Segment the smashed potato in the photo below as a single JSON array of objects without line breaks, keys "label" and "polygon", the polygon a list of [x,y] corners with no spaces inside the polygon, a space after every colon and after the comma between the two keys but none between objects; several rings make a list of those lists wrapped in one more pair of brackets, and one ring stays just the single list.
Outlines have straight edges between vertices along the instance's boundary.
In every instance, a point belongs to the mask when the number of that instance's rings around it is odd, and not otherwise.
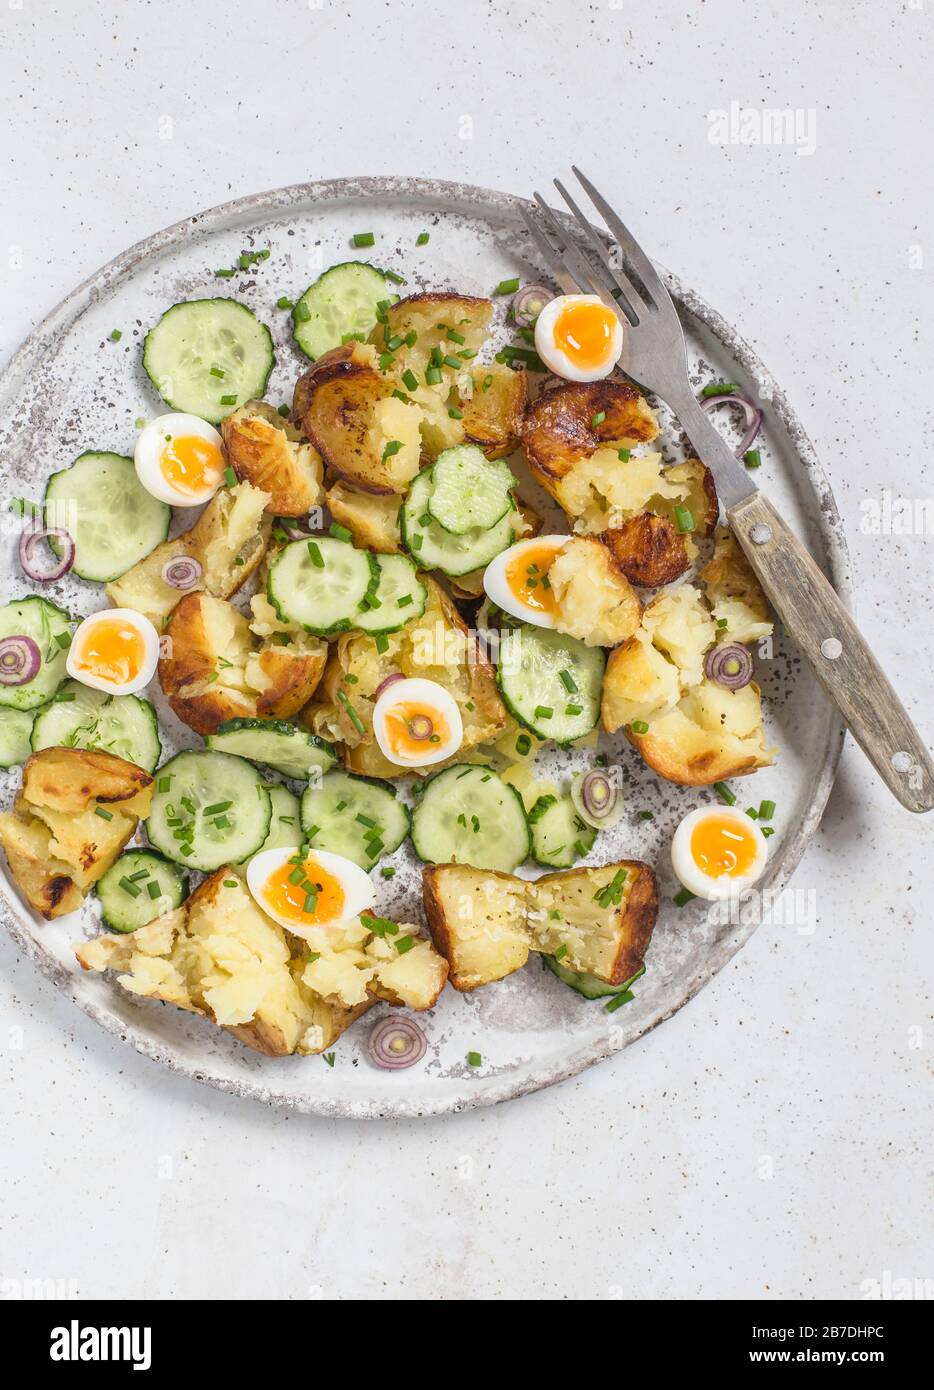
[{"label": "smashed potato", "polygon": [[[327,643],[298,629],[280,633],[278,626],[257,632],[233,605],[200,592],[186,596],[175,608],[166,627],[158,670],[160,684],[175,714],[199,734],[214,733],[223,721],[234,718],[286,719],[297,713],[311,698],[323,674],[327,657]],[[261,616],[253,620],[262,629],[263,604],[253,600]]]},{"label": "smashed potato", "polygon": [[301,517],[322,500],[322,460],[311,445],[302,441],[301,433],[271,406],[262,401],[250,401],[225,417],[220,427],[228,462],[239,480],[246,481],[269,495],[265,510],[274,515],[285,517]]},{"label": "smashed potato", "polygon": [[77,909],[92,885],[110,868],[137,828],[140,819],[148,815],[152,794],[153,777],[136,765],[105,752],[51,746],[31,756],[23,767],[22,784],[12,811],[0,813],[0,844],[6,852],[11,875],[32,907],[49,921]]},{"label": "smashed potato", "polygon": [[[386,760],[377,746],[371,725],[377,687],[392,673],[433,680],[450,692],[461,710],[464,738],[455,760],[470,749],[494,739],[505,726],[506,716],[487,657],[474,641],[449,597],[429,575],[418,575],[428,592],[425,613],[397,632],[385,635],[385,651],[379,652],[375,639],[363,633],[341,633],[331,647],[327,667],[314,701],[302,711],[301,721],[322,737],[341,745],[345,766],[353,772],[390,779],[406,775],[405,769]],[[433,773],[447,764],[441,762],[432,766]],[[338,700],[338,690],[345,694],[345,701]],[[353,714],[363,727],[362,732],[357,728]]]},{"label": "smashed potato", "polygon": [[375,348],[353,341],[325,353],[302,374],[295,386],[293,413],[308,440],[318,452],[329,470],[337,477],[363,491],[379,494],[404,493],[419,468],[421,445],[419,408],[392,395],[397,386],[395,379],[379,370]]},{"label": "smashed potato", "polygon": [[105,591],[113,606],[130,608],[147,616],[159,630],[184,593],[165,582],[163,568],[173,560],[189,556],[202,566],[201,575],[185,593],[203,591],[219,599],[229,598],[240,588],[262,562],[270,535],[271,517],[264,515],[269,494],[244,481],[230,489],[220,488],[188,532],[163,543],[118,579],[105,586]]},{"label": "smashed potato", "polygon": [[615,564],[609,549],[596,539],[587,537],[570,537],[547,571],[550,588],[556,603],[555,624],[557,630],[584,641],[588,645],[612,647],[630,637],[638,628],[641,615],[641,604],[630,583]]},{"label": "smashed potato", "polygon": [[634,386],[616,381],[602,380],[588,383],[568,383],[543,392],[526,412],[522,428],[522,443],[531,468],[542,484],[559,500],[555,487],[579,462],[592,456],[600,446],[612,442],[617,449],[651,441],[658,435],[658,422],[646,400]]},{"label": "smashed potato", "polygon": [[234,868],[225,865],[206,879],[181,907],[127,935],[105,934],[77,948],[76,957],[85,969],[122,971],[117,982],[130,993],[164,1001],[206,1017],[247,1045],[268,1056],[309,1055],[324,1051],[379,998],[420,1010],[433,1006],[447,978],[447,965],[413,927],[401,924],[398,932],[416,936],[415,945],[404,956],[367,926],[367,919],[354,919],[323,928],[312,953],[305,941],[293,936],[262,912]]},{"label": "smashed potato", "polygon": [[559,957],[567,968],[591,974],[613,986],[625,982],[640,970],[657,917],[657,887],[654,872],[642,861],[621,861],[607,865],[560,871],[531,881],[456,864],[424,867],[422,896],[434,946],[449,961],[451,985],[459,991],[469,991],[507,976],[523,966],[532,952]]},{"label": "smashed potato", "polygon": [[757,579],[734,535],[728,528],[722,528],[716,535],[713,557],[701,571],[701,577],[713,609],[713,617],[718,623],[718,641],[748,643],[770,634],[772,629],[767,602]]},{"label": "smashed potato", "polygon": [[401,500],[396,494],[380,495],[361,491],[342,482],[336,482],[326,493],[327,504],[333,518],[349,530],[356,545],[380,553],[395,553],[401,550],[399,519]]}]

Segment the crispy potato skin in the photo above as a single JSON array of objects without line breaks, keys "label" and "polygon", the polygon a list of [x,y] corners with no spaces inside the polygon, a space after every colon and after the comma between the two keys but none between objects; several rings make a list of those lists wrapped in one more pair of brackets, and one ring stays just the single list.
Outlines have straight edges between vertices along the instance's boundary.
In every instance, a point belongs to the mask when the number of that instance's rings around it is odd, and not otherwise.
[{"label": "crispy potato skin", "polygon": [[528,376],[524,368],[516,370],[506,365],[495,363],[472,371],[473,392],[470,398],[461,402],[465,442],[476,443],[490,460],[494,460],[508,455],[518,447],[525,413],[528,403]]},{"label": "crispy potato skin", "polygon": [[769,617],[768,605],[760,585],[746,557],[732,532],[726,527],[717,535],[713,557],[700,572],[710,600],[714,603],[723,598],[733,598],[741,600],[758,620],[767,621]]},{"label": "crispy potato skin", "polygon": [[[637,389],[627,383],[605,380],[591,383],[568,383],[544,392],[525,412],[521,434],[523,447],[532,470],[545,485],[566,475],[576,461],[592,454],[601,443],[620,441],[628,446],[653,440],[658,434],[658,426],[653,412]],[[604,419],[595,426],[592,421],[602,413]]]},{"label": "crispy potato skin", "polygon": [[404,492],[419,464],[410,469],[406,450],[385,459],[370,439],[376,404],[390,399],[396,386],[394,378],[382,374],[376,367],[374,349],[357,343],[348,343],[327,352],[307,369],[296,383],[292,412],[300,423],[305,436],[318,452],[331,473],[363,491],[382,495]]},{"label": "crispy potato skin", "polygon": [[[720,735],[707,731],[688,721],[671,723],[661,716],[645,734],[634,733],[629,726],[624,729],[627,738],[638,751],[647,765],[668,781],[684,786],[704,786],[750,774],[773,761],[774,749],[754,748],[746,751],[737,737],[726,734]],[[755,683],[750,683],[758,696],[759,688]],[[681,711],[675,710],[668,713],[677,716]]]},{"label": "crispy potato skin", "polygon": [[[106,752],[52,747],[32,755],[23,768],[22,785],[12,811],[0,814],[0,843],[6,852],[11,875],[32,907],[49,921],[77,909],[91,886],[107,871],[136,830],[140,817],[148,815],[154,779],[141,768]],[[112,808],[109,818],[97,815],[96,806]]]},{"label": "crispy potato skin", "polygon": [[300,433],[289,425],[271,406],[261,401],[250,401],[225,418],[220,427],[229,463],[240,480],[246,480],[270,495],[265,510],[273,515],[288,517],[302,516],[321,501],[322,461],[310,445],[302,443]]},{"label": "crispy potato skin", "polygon": [[642,512],[625,520],[620,527],[610,529],[600,534],[599,539],[607,549],[620,572],[633,584],[643,587],[656,587],[670,583],[686,572],[690,565],[685,536],[680,533],[670,520],[652,513]]},{"label": "crispy potato skin", "polygon": [[252,639],[245,621],[238,613],[236,626],[244,641],[254,648],[248,655],[258,655],[259,668],[270,684],[262,690],[246,691],[225,683],[225,668],[220,668],[220,658],[227,659],[235,653],[217,651],[211,629],[211,605],[222,602],[196,592],[177,603],[165,631],[166,654],[160,658],[158,669],[159,683],[177,717],[203,736],[215,732],[221,723],[232,718],[288,719],[297,713],[312,697],[324,672],[327,656],[327,645],[321,641],[308,653],[297,652],[286,646],[270,645],[260,650],[260,643]]}]

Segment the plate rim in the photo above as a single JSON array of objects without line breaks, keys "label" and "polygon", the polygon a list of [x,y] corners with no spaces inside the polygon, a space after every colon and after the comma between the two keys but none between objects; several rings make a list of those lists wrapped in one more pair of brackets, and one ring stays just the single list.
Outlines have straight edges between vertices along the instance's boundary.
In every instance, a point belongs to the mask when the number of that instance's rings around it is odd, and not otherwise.
[{"label": "plate rim", "polygon": [[[614,1045],[610,1040],[592,1043],[557,1066],[527,1071],[524,1077],[472,1078],[469,1090],[425,1104],[387,1095],[385,1108],[349,1097],[303,1097],[245,1079],[233,1078],[190,1064],[159,1043],[152,1034],[128,1025],[73,989],[77,976],[40,947],[34,936],[20,925],[4,886],[0,884],[0,920],[27,957],[93,1021],[149,1059],[191,1079],[245,1099],[327,1118],[369,1119],[420,1118],[481,1108],[514,1099],[571,1078],[642,1038],[690,1002],[746,943],[759,923],[738,924],[711,949],[710,957],[680,1001],[647,1021],[637,1034]],[[302,182],[239,197],[177,221],[134,243],[90,274],[58,302],[31,331],[0,372],[0,394],[16,399],[24,376],[57,335],[68,330],[91,304],[137,266],[236,217],[285,211],[297,204],[344,200],[417,197],[473,206],[484,215],[494,212],[506,218],[534,206],[527,198],[459,181],[380,175]],[[698,293],[655,262],[675,301],[708,329],[747,374],[757,382],[760,395],[768,401],[803,466],[816,501],[814,518],[834,587],[847,607],[852,608],[852,570],[843,524],[830,483],[812,443],[787,396],[746,339]],[[815,780],[811,802],[765,885],[780,891],[787,885],[822,817],[842,751],[845,729],[841,718],[830,711],[825,752]]]}]

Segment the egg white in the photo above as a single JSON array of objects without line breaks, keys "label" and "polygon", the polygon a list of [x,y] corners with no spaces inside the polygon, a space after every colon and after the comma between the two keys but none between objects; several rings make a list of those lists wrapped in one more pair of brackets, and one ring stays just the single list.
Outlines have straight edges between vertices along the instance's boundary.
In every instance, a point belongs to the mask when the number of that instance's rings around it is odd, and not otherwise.
[{"label": "egg white", "polygon": [[134,463],[139,481],[148,492],[162,502],[179,507],[200,506],[210,500],[223,482],[222,469],[216,484],[196,492],[181,491],[173,487],[162,471],[160,461],[169,435],[178,437],[195,436],[215,445],[224,457],[222,436],[213,426],[199,417],[183,413],[167,413],[149,422],[140,433],[134,451]]},{"label": "egg white", "polygon": [[[687,814],[679,824],[672,839],[671,852],[672,867],[683,887],[696,896],[710,901],[732,898],[753,885],[761,876],[768,857],[767,841],[758,825],[742,811],[734,807],[720,805],[701,807]],[[735,821],[738,827],[755,841],[756,856],[750,869],[745,874],[735,875],[724,874],[718,878],[707,876],[696,863],[691,852],[691,837],[697,825],[709,817],[724,818]]]},{"label": "egg white", "polygon": [[553,544],[556,552],[562,548],[570,538],[565,535],[544,535],[517,542],[495,557],[486,568],[483,579],[484,589],[490,601],[507,614],[524,622],[545,628],[553,628],[555,624],[552,615],[529,607],[515,595],[509,585],[506,575],[507,569],[515,559],[527,551],[534,552],[544,546]]},{"label": "egg white", "polygon": [[[153,624],[143,615],[130,609],[112,608],[91,615],[83,620],[75,631],[66,660],[66,669],[69,676],[86,686],[114,695],[133,695],[144,689],[154,677],[159,659],[159,637]],[[79,667],[77,663],[87,637],[102,620],[111,621],[116,618],[139,633],[144,642],[144,660],[139,672],[134,678],[123,684],[115,683]]]},{"label": "egg white", "polygon": [[[265,886],[270,877],[300,852],[300,846],[271,848],[255,854],[248,864],[246,874],[249,891],[262,911],[293,934],[311,940],[314,933],[325,929],[312,923],[305,927],[298,927],[294,920],[276,911],[267,898]],[[355,918],[372,907],[376,899],[375,888],[367,873],[352,861],[340,855],[312,848],[305,854],[308,861],[318,861],[322,869],[340,881],[345,897],[344,921]]]},{"label": "egg white", "polygon": [[[463,741],[463,726],[460,711],[451,694],[436,682],[423,678],[408,678],[394,682],[384,690],[377,700],[373,712],[373,730],[378,745],[385,758],[396,765],[406,767],[422,767],[442,761],[458,751]],[[450,731],[449,739],[435,744],[426,741],[417,758],[405,757],[394,750],[389,739],[387,725],[387,714],[395,705],[409,702],[423,703],[436,710],[446,718]]]},{"label": "egg white", "polygon": [[623,327],[617,315],[613,314],[615,324],[605,358],[596,366],[583,367],[571,361],[555,341],[555,326],[562,311],[570,302],[589,302],[606,306],[601,298],[595,295],[561,295],[548,302],[539,315],[535,327],[535,347],[537,354],[553,373],[567,380],[578,382],[602,380],[612,372],[623,350]]}]

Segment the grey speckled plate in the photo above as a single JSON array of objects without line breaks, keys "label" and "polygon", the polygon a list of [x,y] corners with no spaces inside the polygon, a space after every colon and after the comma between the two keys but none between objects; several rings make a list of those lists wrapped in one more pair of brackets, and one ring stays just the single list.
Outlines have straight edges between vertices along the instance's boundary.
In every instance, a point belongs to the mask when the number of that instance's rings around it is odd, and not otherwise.
[{"label": "grey speckled plate", "polygon": [[[519,215],[520,199],[456,183],[401,179],[354,179],[303,185],[245,198],[181,222],[130,249],[82,284],[47,317],[13,359],[0,380],[0,445],[4,462],[4,516],[9,496],[40,497],[46,476],[87,448],[132,452],[137,420],[164,411],[140,368],[141,337],[167,306],[181,299],[220,294],[241,298],[273,329],[278,358],[267,397],[287,401],[301,361],[290,340],[289,315],[273,307],[280,294],[296,298],[324,266],[351,257],[350,234],[372,230],[378,240],[366,256],[406,276],[411,289],[441,285],[484,295],[503,278],[541,279]],[[713,795],[659,783],[622,739],[602,738],[602,751],[622,769],[628,809],[618,827],[598,837],[593,862],[637,855],[660,869],[662,910],[635,1001],[612,1015],[568,990],[534,961],[511,979],[466,997],[447,989],[433,1013],[423,1018],[431,1043],[423,1065],[391,1075],[368,1064],[363,1044],[377,1010],[339,1041],[333,1068],[319,1058],[266,1060],[207,1024],[166,1006],[132,1000],[108,977],[81,973],[73,961],[73,942],[95,928],[95,904],[53,925],[37,920],[4,880],[2,918],[22,948],[86,1013],[155,1061],[235,1094],[308,1112],[355,1117],[418,1116],[491,1104],[552,1084],[623,1048],[678,1010],[731,958],[754,930],[755,920],[717,924],[697,904],[674,908],[667,845],[680,816]],[[733,379],[766,403],[761,484],[811,546],[846,599],[849,589],[847,552],[831,490],[793,411],[763,365],[731,328],[695,294],[668,274],[667,282],[683,314],[694,380]],[[759,664],[770,732],[782,749],[778,765],[742,782],[743,799],[771,798],[779,805],[765,888],[786,885],[823,810],[841,748],[842,729],[796,652],[778,639],[773,659]],[[394,857],[398,875],[384,889],[383,911],[421,920],[418,867],[405,848]],[[50,586],[52,597],[80,615],[102,606],[98,587],[68,579]],[[271,247],[270,259],[228,281],[212,276],[248,247]],[[3,601],[26,590],[14,560],[15,537],[8,521],[3,543],[10,588]],[[160,705],[167,752],[198,741]],[[542,774],[559,777],[586,761],[581,752],[542,759]],[[673,459],[683,451],[677,427],[667,420],[666,450]],[[4,805],[19,779],[16,770],[5,777]],[[483,1054],[480,1069],[465,1065],[472,1049]],[[416,235],[427,228],[430,244],[416,249]],[[119,344],[107,340],[114,327],[123,331]]]}]

